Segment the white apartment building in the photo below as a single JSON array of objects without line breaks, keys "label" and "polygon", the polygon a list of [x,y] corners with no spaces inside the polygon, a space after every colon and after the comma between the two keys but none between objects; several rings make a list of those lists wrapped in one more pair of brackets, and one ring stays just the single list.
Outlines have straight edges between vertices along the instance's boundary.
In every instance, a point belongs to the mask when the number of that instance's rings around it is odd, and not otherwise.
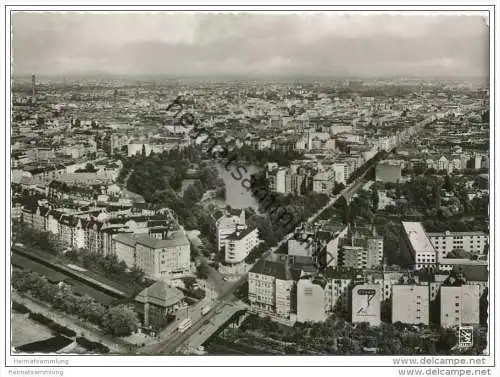
[{"label": "white apartment building", "polygon": [[218,249],[219,252],[225,244],[225,240],[229,234],[233,234],[236,230],[237,225],[245,226],[245,214],[244,210],[227,210],[216,222],[217,235]]},{"label": "white apartment building", "polygon": [[236,229],[233,233],[226,236],[224,240],[225,246],[225,262],[233,264],[242,262],[247,257],[251,250],[259,244],[258,229],[256,228],[251,229],[244,226],[238,226],[237,224]]},{"label": "white apartment building", "polygon": [[349,177],[349,167],[347,163],[335,162],[332,166],[334,172],[334,176],[335,182],[340,183],[346,185],[346,182]]},{"label": "white apartment building", "polygon": [[401,322],[407,324],[418,324],[422,323],[425,325],[429,325],[429,287],[425,285],[392,285],[392,323]]},{"label": "white apartment building", "polygon": [[486,245],[488,244],[489,238],[488,234],[481,232],[451,232],[447,231],[442,233],[429,233],[427,234],[431,242],[438,253],[439,258],[445,258],[448,253],[455,249],[460,249],[475,254],[483,254]]},{"label": "white apartment building", "polygon": [[346,226],[337,233],[336,233],[332,239],[327,242],[326,247],[326,257],[327,267],[331,267],[334,269],[338,267],[339,263],[339,255],[340,241],[345,237],[347,233],[349,228]]},{"label": "white apartment building", "polygon": [[422,225],[420,222],[402,222],[402,233],[400,239],[400,248],[402,253],[411,259],[413,265],[416,270],[419,270],[426,267],[435,265],[437,261],[437,254]]},{"label": "white apartment building", "polygon": [[458,287],[442,286],[440,292],[440,302],[441,306],[440,315],[440,322],[442,327],[447,328],[465,325],[475,325],[479,324],[480,319],[479,317],[480,289],[479,285],[463,285]]},{"label": "white apartment building", "polygon": [[269,183],[269,190],[273,192],[284,194],[288,193],[291,190],[287,190],[287,186],[290,186],[289,168],[285,167],[279,167],[272,171],[266,173]]}]

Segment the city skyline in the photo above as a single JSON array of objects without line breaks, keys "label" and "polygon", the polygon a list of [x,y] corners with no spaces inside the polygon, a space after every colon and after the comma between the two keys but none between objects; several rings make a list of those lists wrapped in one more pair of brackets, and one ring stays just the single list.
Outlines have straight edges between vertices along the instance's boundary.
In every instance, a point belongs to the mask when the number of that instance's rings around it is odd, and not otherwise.
[{"label": "city skyline", "polygon": [[103,14],[20,13],[12,15],[12,74],[21,76],[35,74],[43,76],[110,76],[235,77],[349,77],[372,78],[400,77],[419,78],[439,77],[448,78],[486,78],[489,70],[489,30],[486,20],[480,16],[414,16],[389,14],[377,15],[332,14],[296,14],[290,15],[258,14],[221,14],[163,13]]}]

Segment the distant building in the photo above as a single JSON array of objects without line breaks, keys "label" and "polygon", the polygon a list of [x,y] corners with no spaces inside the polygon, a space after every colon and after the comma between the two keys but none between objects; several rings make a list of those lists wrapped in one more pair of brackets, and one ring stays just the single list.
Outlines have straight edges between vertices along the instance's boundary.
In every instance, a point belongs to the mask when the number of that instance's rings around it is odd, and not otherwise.
[{"label": "distant building", "polygon": [[266,174],[269,184],[269,191],[274,192],[285,194],[290,192],[291,183],[289,171],[288,167],[277,167],[276,169],[266,172]]},{"label": "distant building", "polygon": [[480,287],[477,285],[463,285],[458,287],[442,286],[440,292],[440,323],[442,327],[446,328],[465,325],[475,325],[479,324],[480,316],[479,303],[480,305]]},{"label": "distant building", "polygon": [[384,160],[379,162],[376,166],[376,180],[384,182],[396,182],[401,180],[402,174],[401,176],[402,168],[402,161],[398,160]]},{"label": "distant building", "polygon": [[477,154],[475,155],[474,156],[473,162],[474,164],[474,169],[477,169],[475,170],[481,169],[482,165],[482,155],[478,154]]},{"label": "distant building", "polygon": [[406,284],[392,286],[392,323],[400,322],[406,324],[420,324],[429,325],[429,287],[424,285]]},{"label": "distant building", "polygon": [[34,74],[32,74],[32,103],[35,103],[36,99],[36,75]]},{"label": "distant building", "polygon": [[332,167],[334,172],[334,176],[335,182],[344,184],[345,185],[347,180],[349,177],[350,173],[348,164],[343,162],[337,162],[332,165]]},{"label": "distant building", "polygon": [[376,273],[372,274],[373,280],[374,283],[378,283],[380,287],[380,293],[381,291],[380,299],[383,301],[390,299],[392,296],[392,286],[399,283],[403,276],[403,272],[397,271],[385,271],[381,273]]},{"label": "distant building", "polygon": [[354,287],[352,291],[352,323],[367,322],[372,326],[379,326],[381,322],[381,290],[379,284],[361,284]]}]

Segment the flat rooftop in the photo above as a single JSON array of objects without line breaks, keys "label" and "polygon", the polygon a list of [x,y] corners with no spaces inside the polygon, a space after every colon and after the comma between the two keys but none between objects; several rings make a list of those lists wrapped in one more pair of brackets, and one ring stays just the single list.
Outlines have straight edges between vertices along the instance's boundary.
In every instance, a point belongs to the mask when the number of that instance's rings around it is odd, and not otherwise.
[{"label": "flat rooftop", "polygon": [[402,222],[403,227],[412,246],[412,247],[416,253],[436,252],[433,246],[425,232],[424,228],[420,222]]}]

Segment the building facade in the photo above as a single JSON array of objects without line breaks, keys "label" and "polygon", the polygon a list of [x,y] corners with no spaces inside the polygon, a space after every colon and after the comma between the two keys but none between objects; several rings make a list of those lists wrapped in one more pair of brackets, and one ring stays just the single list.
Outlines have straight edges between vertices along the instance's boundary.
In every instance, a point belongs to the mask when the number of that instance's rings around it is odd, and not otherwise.
[{"label": "building facade", "polygon": [[322,281],[308,278],[304,278],[299,280],[297,284],[297,322],[324,322],[326,319],[326,313],[325,309],[326,305],[325,298],[325,285]]},{"label": "building facade", "polygon": [[479,324],[480,318],[480,312],[479,308],[480,300],[480,289],[479,285],[463,285],[461,286],[442,286],[440,290],[440,323],[442,327],[447,328],[465,325],[475,325]]},{"label": "building facade", "polygon": [[429,267],[431,268],[435,268],[437,261],[437,254],[421,223],[417,222],[402,222],[402,229],[400,239],[400,249],[401,253],[407,260],[409,265],[411,265],[417,270]]},{"label": "building facade", "polygon": [[363,284],[357,285],[352,289],[352,301],[351,299],[352,306],[351,310],[353,323],[368,322],[372,326],[379,326],[381,322],[381,290],[379,284]]},{"label": "building facade", "polygon": [[429,325],[429,290],[428,286],[422,285],[400,284],[392,286],[392,323],[400,322],[406,324],[420,324]]},{"label": "building facade", "polygon": [[256,228],[245,228],[241,229],[240,226],[236,226],[236,229],[234,233],[228,235],[224,240],[225,244],[225,262],[232,264],[239,263],[243,262],[245,258],[249,255],[250,251],[254,248],[259,244],[258,229]]},{"label": "building facade", "polygon": [[244,210],[231,210],[227,209],[225,212],[216,222],[217,236],[218,248],[219,252],[225,244],[225,240],[229,234],[233,234],[236,230],[237,225],[245,226],[245,214]]},{"label": "building facade", "polygon": [[429,238],[437,252],[440,258],[444,258],[453,250],[463,250],[475,254],[483,254],[486,246],[488,244],[489,238],[488,234],[481,232],[451,232],[447,231],[442,233],[428,233]]}]

